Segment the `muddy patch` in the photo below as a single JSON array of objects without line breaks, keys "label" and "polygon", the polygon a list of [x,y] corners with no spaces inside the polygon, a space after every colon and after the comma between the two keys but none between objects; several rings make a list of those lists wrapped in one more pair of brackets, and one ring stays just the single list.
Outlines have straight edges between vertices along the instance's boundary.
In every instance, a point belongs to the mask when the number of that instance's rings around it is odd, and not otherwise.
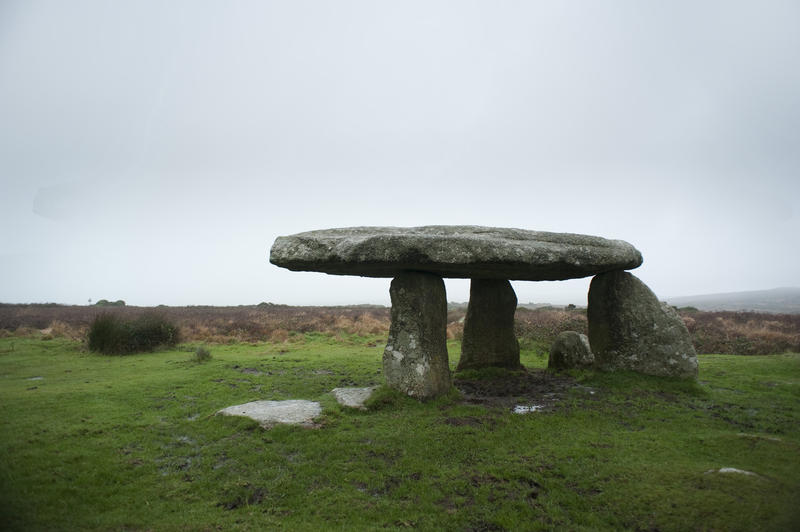
[{"label": "muddy patch", "polygon": [[544,370],[524,370],[495,377],[475,379],[454,378],[454,385],[461,393],[465,403],[513,410],[519,406],[520,413],[547,410],[551,409],[564,398],[569,390],[581,386],[569,377],[550,373]]}]

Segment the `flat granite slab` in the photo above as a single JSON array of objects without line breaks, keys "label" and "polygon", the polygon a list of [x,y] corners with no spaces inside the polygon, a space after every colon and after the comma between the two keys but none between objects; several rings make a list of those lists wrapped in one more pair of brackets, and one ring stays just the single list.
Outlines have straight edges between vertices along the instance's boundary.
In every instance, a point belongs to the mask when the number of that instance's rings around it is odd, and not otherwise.
[{"label": "flat granite slab", "polygon": [[358,388],[354,387],[338,388],[333,389],[332,392],[337,401],[340,405],[352,408],[364,410],[366,409],[364,404],[371,396],[377,387],[373,386],[371,387],[362,387]]},{"label": "flat granite slab", "polygon": [[250,418],[258,422],[266,428],[278,423],[308,425],[312,423],[313,419],[321,415],[322,410],[320,403],[304,400],[295,400],[275,401],[261,400],[228,407],[217,412],[220,415],[241,416]]},{"label": "flat granite slab", "polygon": [[367,277],[395,277],[403,271],[417,271],[433,273],[443,277],[542,281],[587,277],[608,271],[635,269],[643,263],[641,253],[628,242],[581,234],[543,232],[519,229],[472,226],[425,226],[409,228],[389,227],[357,227],[319,230],[278,237],[270,251],[270,262],[293,271],[312,271],[338,275],[355,275]]}]

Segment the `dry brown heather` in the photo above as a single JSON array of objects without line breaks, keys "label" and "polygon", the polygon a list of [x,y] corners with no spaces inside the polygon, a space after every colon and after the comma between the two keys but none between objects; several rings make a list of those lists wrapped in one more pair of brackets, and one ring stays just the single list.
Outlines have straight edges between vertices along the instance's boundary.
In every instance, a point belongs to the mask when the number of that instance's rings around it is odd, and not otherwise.
[{"label": "dry brown heather", "polygon": [[696,350],[700,353],[726,353],[746,355],[753,355],[789,352],[800,352],[800,314],[768,314],[752,312],[690,312],[682,311],[681,315],[691,334]]},{"label": "dry brown heather", "polygon": [[[388,335],[390,309],[381,307],[295,307],[270,304],[230,307],[195,306],[183,307],[114,307],[0,304],[0,336],[21,336],[36,335],[66,337],[78,340],[84,338],[90,322],[101,312],[117,313],[126,318],[133,318],[147,311],[161,312],[180,327],[183,340],[219,343],[265,341],[280,342],[289,341],[293,333],[317,332],[336,335]],[[747,312],[714,312],[680,311],[699,353],[726,353],[748,355],[789,352],[800,352],[800,315],[770,314]],[[579,309],[569,310],[546,308],[534,310],[519,308],[516,314],[516,331],[523,344],[533,345],[545,350],[560,332],[570,330],[587,333],[586,310]],[[448,338],[460,340],[463,330],[464,307],[448,311]]]}]

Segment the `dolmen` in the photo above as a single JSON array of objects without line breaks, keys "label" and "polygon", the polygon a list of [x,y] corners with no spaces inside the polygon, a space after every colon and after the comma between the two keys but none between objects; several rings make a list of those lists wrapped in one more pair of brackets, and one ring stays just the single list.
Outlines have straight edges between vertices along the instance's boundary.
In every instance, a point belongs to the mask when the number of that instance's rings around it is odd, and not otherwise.
[{"label": "dolmen", "polygon": [[538,281],[593,277],[588,298],[589,339],[597,368],[610,371],[621,369],[656,375],[694,377],[697,370],[696,356],[684,324],[672,309],[659,301],[649,288],[627,271],[642,265],[642,254],[628,242],[586,235],[475,226],[426,226],[409,228],[387,227],[358,227],[319,230],[278,237],[271,248],[270,263],[292,270],[322,272],[330,274],[393,278],[389,290],[392,304],[389,337],[382,359],[387,385],[411,396],[426,400],[446,393],[452,387],[446,345],[447,303],[443,278],[471,278],[470,299],[466,315],[458,370],[488,367],[520,368],[519,345],[514,333],[514,318],[517,302],[510,280]]}]

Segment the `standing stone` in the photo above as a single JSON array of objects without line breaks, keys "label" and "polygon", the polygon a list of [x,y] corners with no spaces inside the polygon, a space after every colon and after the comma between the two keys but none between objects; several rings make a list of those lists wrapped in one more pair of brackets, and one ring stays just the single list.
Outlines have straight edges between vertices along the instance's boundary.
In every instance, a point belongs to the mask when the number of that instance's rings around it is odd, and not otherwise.
[{"label": "standing stone", "polygon": [[403,272],[391,281],[390,292],[392,305],[389,338],[383,356],[384,373],[389,386],[415,398],[422,399],[432,398],[446,393],[451,388],[451,383],[446,342],[446,322],[447,308],[445,288],[442,278],[434,274],[417,272]]},{"label": "standing stone", "polygon": [[514,332],[514,319],[517,303],[515,292],[508,280],[484,279],[471,279],[470,298],[464,324],[461,356],[457,370],[474,369],[488,367],[501,367],[511,369],[521,368],[519,344]]},{"label": "standing stone", "polygon": [[589,340],[587,336],[573,331],[563,331],[557,338],[551,347],[548,364],[548,369],[558,370],[569,369],[585,369],[593,366],[594,362],[594,356],[591,350]]},{"label": "standing stone", "polygon": [[619,270],[596,275],[591,282],[588,298],[588,321],[589,339],[597,366],[604,370],[629,370],[651,375],[695,378],[697,374],[697,357],[687,329],[678,314],[667,304],[659,302],[654,293],[643,283],[630,273]]}]

